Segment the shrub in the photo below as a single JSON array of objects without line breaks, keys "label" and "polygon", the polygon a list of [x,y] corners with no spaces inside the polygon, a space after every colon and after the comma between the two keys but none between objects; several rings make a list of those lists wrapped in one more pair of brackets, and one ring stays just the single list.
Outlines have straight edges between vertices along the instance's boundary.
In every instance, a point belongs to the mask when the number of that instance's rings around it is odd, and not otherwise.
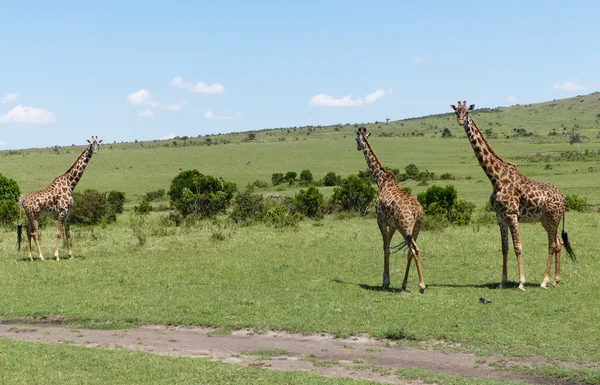
[{"label": "shrub", "polygon": [[296,210],[300,213],[308,217],[312,218],[319,219],[323,217],[324,202],[324,198],[322,193],[316,187],[312,186],[305,190],[300,190],[298,194],[294,197],[294,205]]},{"label": "shrub", "polygon": [[272,226],[276,228],[289,227],[294,227],[298,225],[299,219],[297,215],[291,213],[289,209],[283,204],[277,201],[270,201],[266,211],[262,218],[265,223]]},{"label": "shrub", "polygon": [[269,187],[268,183],[264,181],[258,180],[255,181],[250,183],[249,183],[247,187],[252,187],[261,189],[265,189]]},{"label": "shrub", "polygon": [[300,174],[299,178],[301,182],[302,181],[309,183],[313,181],[313,176],[310,170],[303,170]]},{"label": "shrub", "polygon": [[417,199],[424,209],[425,214],[438,219],[442,217],[450,223],[458,225],[465,225],[469,223],[475,207],[475,204],[458,199],[458,193],[456,189],[453,185],[448,185],[444,188],[435,185],[430,187],[425,191],[417,195]]},{"label": "shrub", "polygon": [[296,181],[297,173],[293,171],[288,171],[285,175],[284,177],[285,181],[289,183],[290,185],[294,183]]},{"label": "shrub", "polygon": [[253,192],[253,188],[247,188],[244,192],[240,192],[235,196],[233,204],[233,209],[230,215],[230,217],[234,222],[246,225],[261,219],[266,209],[265,198],[262,196]]},{"label": "shrub", "polygon": [[0,174],[0,224],[10,226],[14,225],[17,221],[19,217],[19,207],[18,203],[21,192],[19,186],[15,180],[6,177]]},{"label": "shrub", "polygon": [[441,136],[443,138],[452,138],[453,136],[452,132],[447,128],[444,128],[444,129]]},{"label": "shrub", "polygon": [[165,195],[165,190],[161,188],[157,190],[148,192],[144,195],[143,200],[148,201],[146,202],[151,202],[155,200],[160,198]]},{"label": "shrub", "polygon": [[335,188],[331,200],[332,204],[340,206],[344,210],[360,212],[363,215],[365,215],[369,206],[374,200],[377,195],[377,191],[370,181],[361,178],[356,175],[351,175],[341,181],[340,186]]},{"label": "shrub", "polygon": [[338,186],[341,182],[341,177],[334,172],[328,172],[323,178],[321,183],[325,186]]},{"label": "shrub", "polygon": [[142,200],[139,205],[135,206],[134,207],[134,212],[137,214],[146,214],[150,213],[153,209],[153,206],[147,200],[143,199]]},{"label": "shrub", "polygon": [[419,179],[419,171],[418,167],[414,164],[410,164],[405,167],[405,173],[406,179],[420,180]]},{"label": "shrub", "polygon": [[449,173],[445,173],[440,176],[441,181],[442,180],[454,180],[455,178],[456,177]]},{"label": "shrub", "polygon": [[113,190],[108,193],[107,198],[107,202],[109,205],[112,212],[116,214],[119,213],[119,214],[123,212],[123,208],[125,200],[125,193],[120,191],[114,190]]},{"label": "shrub", "polygon": [[110,212],[110,207],[107,200],[107,193],[92,189],[87,189],[82,193],[76,192],[73,194],[74,204],[70,214],[70,223],[86,225],[97,225],[104,219],[109,222],[117,218],[108,215]]},{"label": "shrub", "polygon": [[572,210],[580,212],[585,212],[587,209],[587,200],[585,197],[581,197],[577,195],[566,195],[565,198],[565,203],[567,211],[571,211]]},{"label": "shrub", "polygon": [[283,183],[285,180],[284,174],[282,173],[274,173],[271,178],[273,186],[276,186]]},{"label": "shrub", "polygon": [[168,193],[171,201],[171,205],[177,209],[182,215],[186,216],[190,214],[199,214],[203,217],[212,217],[217,214],[226,210],[230,203],[237,188],[235,183],[225,181],[220,178],[202,174],[197,170],[186,170],[177,175],[172,181],[170,189]]}]

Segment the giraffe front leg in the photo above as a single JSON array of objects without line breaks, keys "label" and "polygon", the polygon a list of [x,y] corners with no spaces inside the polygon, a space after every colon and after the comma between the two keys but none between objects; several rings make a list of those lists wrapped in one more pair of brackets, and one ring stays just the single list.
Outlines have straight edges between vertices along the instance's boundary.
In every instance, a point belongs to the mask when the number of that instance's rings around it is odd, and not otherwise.
[{"label": "giraffe front leg", "polygon": [[54,257],[55,257],[56,261],[60,261],[59,255],[60,243],[63,227],[63,219],[59,218],[58,221],[57,233],[56,238],[56,245]]},{"label": "giraffe front leg", "polygon": [[27,240],[28,240],[27,244],[28,258],[30,261],[33,261],[33,258],[31,250],[32,248],[32,238],[31,223],[32,222],[28,221],[27,232]]},{"label": "giraffe front leg", "polygon": [[389,230],[387,225],[378,222],[382,236],[383,240],[384,260],[384,268],[383,277],[382,290],[387,290],[390,285],[389,258],[390,260],[390,245],[391,239],[395,230]]},{"label": "giraffe front leg", "polygon": [[499,284],[499,288],[504,288],[508,281],[507,273],[508,253],[509,244],[508,243],[508,227],[506,224],[499,220],[500,231],[501,235],[502,255],[503,264],[502,277],[501,283]]},{"label": "giraffe front leg", "polygon": [[512,237],[513,242],[513,246],[517,259],[518,268],[519,274],[519,284],[518,289],[525,291],[525,283],[526,281],[524,271],[522,253],[522,248],[520,239],[520,235],[518,223],[518,218],[516,214],[512,214],[508,216],[508,226],[510,230]]},{"label": "giraffe front leg", "polygon": [[39,231],[39,223],[37,219],[34,219],[32,225],[33,230],[32,233],[33,238],[38,251],[38,258],[43,261],[45,260],[42,254],[41,248],[39,242],[39,235],[38,237]]},{"label": "giraffe front leg", "polygon": [[65,227],[65,233],[67,245],[67,247],[69,259],[73,259],[73,256],[71,246],[70,223],[66,220],[64,225]]}]

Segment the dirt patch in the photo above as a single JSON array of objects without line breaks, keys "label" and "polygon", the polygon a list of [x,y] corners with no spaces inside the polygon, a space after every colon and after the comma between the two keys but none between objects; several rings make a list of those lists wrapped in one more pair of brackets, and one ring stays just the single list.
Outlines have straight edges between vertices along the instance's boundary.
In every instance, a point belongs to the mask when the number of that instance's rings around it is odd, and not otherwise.
[{"label": "dirt patch", "polygon": [[330,336],[309,336],[275,332],[255,334],[247,330],[240,330],[227,334],[215,334],[214,329],[155,326],[145,326],[131,329],[115,330],[90,330],[57,326],[22,324],[0,324],[0,337],[47,343],[58,343],[67,342],[75,345],[91,347],[132,349],[156,354],[176,356],[206,356],[220,361],[250,366],[258,366],[276,370],[295,370],[312,371],[324,376],[355,378],[393,384],[418,384],[422,382],[402,380],[393,374],[395,370],[403,368],[421,368],[452,375],[492,378],[499,378],[536,384],[555,384],[568,385],[577,383],[551,378],[495,370],[495,363],[502,362],[503,366],[545,363],[542,359],[513,359],[499,356],[483,357],[462,353],[452,353],[399,346],[393,341],[372,339],[364,336],[346,339],[337,339]]}]

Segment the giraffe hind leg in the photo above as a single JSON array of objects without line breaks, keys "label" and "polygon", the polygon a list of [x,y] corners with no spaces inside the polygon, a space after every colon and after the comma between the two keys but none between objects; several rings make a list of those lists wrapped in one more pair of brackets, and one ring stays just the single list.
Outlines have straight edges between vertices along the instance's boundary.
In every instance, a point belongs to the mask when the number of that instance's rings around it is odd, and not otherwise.
[{"label": "giraffe hind leg", "polygon": [[56,240],[56,247],[54,256],[57,262],[60,260],[59,255],[60,243],[63,227],[63,220],[59,218],[58,222]]}]

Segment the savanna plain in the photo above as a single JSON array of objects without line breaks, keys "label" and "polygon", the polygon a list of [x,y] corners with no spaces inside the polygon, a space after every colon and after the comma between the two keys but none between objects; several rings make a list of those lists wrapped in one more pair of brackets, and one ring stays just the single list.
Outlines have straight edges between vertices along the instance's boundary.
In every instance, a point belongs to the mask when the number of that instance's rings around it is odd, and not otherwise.
[{"label": "savanna plain", "polygon": [[[88,166],[76,190],[124,191],[128,202],[115,223],[91,227],[72,225],[74,260],[27,262],[25,250],[17,251],[15,228],[0,229],[1,322],[43,323],[54,319],[71,328],[116,329],[152,324],[212,327],[218,334],[244,328],[258,334],[271,330],[305,334],[329,334],[339,338],[366,335],[411,347],[473,353],[483,357],[499,355],[515,362],[524,357],[541,358],[543,365],[496,365],[496,370],[520,371],[575,383],[600,384],[600,296],[598,243],[600,228],[600,93],[544,103],[475,111],[472,115],[496,151],[531,179],[555,184],[565,194],[586,198],[585,212],[571,210],[566,213],[566,229],[578,258],[574,263],[563,252],[561,284],[541,290],[547,256],[547,236],[540,223],[520,225],[527,285],[524,293],[516,289],[517,268],[512,246],[509,255],[509,288],[498,289],[502,266],[500,234],[497,224],[482,220],[492,187],[480,168],[462,128],[451,113],[399,121],[366,123],[373,148],[384,166],[403,170],[409,163],[438,175],[450,173],[452,180],[430,180],[427,185],[410,179],[400,183],[415,195],[433,185],[455,185],[460,198],[475,204],[474,220],[468,225],[423,229],[418,240],[427,290],[419,295],[416,268],[412,266],[407,291],[400,291],[406,260],[405,252],[392,254],[390,291],[380,291],[383,262],[382,241],[372,208],[366,215],[328,214],[322,220],[304,219],[295,226],[279,228],[260,223],[244,226],[233,222],[224,214],[211,219],[174,224],[166,219],[170,211],[167,195],[153,202],[154,211],[142,217],[132,211],[147,191],[169,188],[172,179],[183,170],[193,169],[237,183],[238,192],[257,179],[269,185],[256,191],[265,196],[275,193],[292,197],[306,186],[271,184],[272,173],[310,170],[317,180],[332,171],[344,177],[367,169],[363,154],[356,149],[355,130],[364,123],[345,122],[332,126],[295,127],[160,141],[116,143],[96,132],[105,141]],[[364,383],[356,379],[319,377],[313,373],[281,372],[216,362],[206,358],[167,357],[120,349],[83,348],[66,344],[53,345],[0,339],[0,378],[7,383],[264,383]],[[82,145],[0,152],[0,174],[18,181],[23,194],[43,188],[69,167],[83,149]],[[434,375],[428,371],[397,371],[398,378],[443,384],[476,383],[509,383],[503,380]],[[48,260],[53,254],[56,224],[51,219],[42,231],[42,249]],[[334,187],[318,187],[326,198],[332,195]],[[568,142],[574,132],[580,134],[580,143]],[[488,304],[479,303],[481,297],[491,300]],[[398,233],[392,243],[401,243]]]}]

